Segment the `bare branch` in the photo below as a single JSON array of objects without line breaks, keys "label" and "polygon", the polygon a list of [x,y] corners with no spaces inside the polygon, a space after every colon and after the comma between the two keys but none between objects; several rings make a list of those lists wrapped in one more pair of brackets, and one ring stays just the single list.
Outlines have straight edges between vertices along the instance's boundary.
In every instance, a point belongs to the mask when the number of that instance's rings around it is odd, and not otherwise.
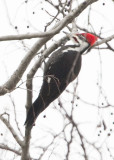
[{"label": "bare branch", "polygon": [[60,46],[65,44],[66,40],[67,42],[67,37],[66,36],[62,38],[58,41],[53,44],[43,52],[43,54],[36,62],[33,67],[30,71],[29,74],[29,78],[33,78],[33,77],[35,74],[37,70],[40,66],[43,60],[48,57],[50,53],[51,53]]},{"label": "bare branch", "polygon": [[88,0],[86,1],[82,3],[81,3],[79,7],[75,9],[71,12],[65,17],[57,24],[51,29],[51,36],[50,36],[43,38],[42,38],[36,42],[28,53],[24,58],[17,69],[10,78],[4,85],[0,87],[0,95],[3,95],[14,90],[14,89],[16,85],[19,81],[25,71],[32,59],[35,55],[36,53],[42,46],[44,44],[49,40],[51,39],[54,34],[56,34],[67,25],[72,22],[72,21],[75,17],[79,16],[80,13],[89,5],[99,0]]},{"label": "bare branch", "polygon": [[68,119],[76,129],[79,136],[81,142],[81,146],[83,150],[84,154],[84,156],[85,160],[89,159],[87,157],[87,155],[86,150],[84,142],[84,140],[83,136],[80,131],[77,124],[74,122],[72,115],[70,117],[67,112],[63,106],[61,101],[62,100],[58,99],[59,100],[59,104],[63,111],[65,112],[66,116]]},{"label": "bare branch", "polygon": [[25,129],[25,133],[24,144],[22,148],[22,153],[21,160],[30,160],[29,149],[30,142],[31,136],[31,127],[29,128],[30,127],[26,128]]},{"label": "bare branch", "polygon": [[43,52],[43,54],[36,62],[32,68],[27,75],[27,84],[26,82],[27,90],[27,100],[26,109],[28,110],[32,103],[32,80],[36,72],[41,65],[42,61],[49,56],[50,52],[51,53],[61,45],[64,45],[66,43],[67,39],[66,35],[65,37],[61,38],[61,39],[53,44]]},{"label": "bare branch", "polygon": [[47,32],[43,32],[37,33],[31,33],[16,35],[12,35],[4,36],[0,37],[0,41],[4,41],[17,40],[30,39],[34,38],[38,38],[50,36],[54,35],[55,33],[51,31]]},{"label": "bare branch", "polygon": [[23,137],[23,135],[19,126],[17,119],[16,108],[14,100],[11,95],[10,93],[9,96],[9,97],[12,103],[14,110],[15,122],[17,126],[17,128],[21,136]]},{"label": "bare branch", "polygon": [[[43,54],[43,56],[38,60],[30,71],[27,76],[27,101],[26,106],[27,112],[32,103],[32,81],[33,77],[35,74],[37,70],[40,66],[42,61],[44,58],[45,56],[45,58],[54,50],[61,45],[66,42],[67,37],[66,36],[64,37],[57,42],[52,45],[46,50],[45,51]],[[31,132],[31,128],[25,128],[25,134],[24,147],[22,149],[22,160],[25,160],[27,156],[29,159],[29,150],[30,140]]]},{"label": "bare branch", "polygon": [[70,148],[73,141],[73,132],[74,128],[73,125],[72,125],[70,133],[70,140],[68,142],[66,138],[65,139],[67,143],[67,151],[68,149],[66,156],[66,160],[69,160],[71,150],[70,149],[72,148]]},{"label": "bare branch", "polygon": [[21,152],[8,146],[4,144],[0,144],[0,149],[2,149],[7,150],[13,152],[18,155],[21,155]]},{"label": "bare branch", "polygon": [[26,107],[25,105],[26,110],[26,114],[27,114],[29,109],[32,104],[32,79],[31,74],[28,73],[27,76],[26,86],[27,90],[27,94]]},{"label": "bare branch", "polygon": [[4,41],[15,40],[20,40],[25,39],[38,38],[50,36],[52,36],[56,34],[67,25],[72,22],[72,20],[76,17],[89,5],[99,0],[87,0],[81,4],[78,8],[77,10],[77,8],[72,11],[62,20],[55,25],[54,28],[53,28],[49,31],[48,32],[32,33],[17,35],[12,35],[4,36],[0,37],[0,41]]},{"label": "bare branch", "polygon": [[3,113],[1,116],[0,114],[0,120],[4,123],[11,133],[18,144],[22,147],[23,145],[23,141],[21,141],[19,137],[15,131],[12,127],[8,120],[3,117]]},{"label": "bare branch", "polygon": [[101,40],[102,41],[97,42],[92,46],[94,47],[100,45],[104,43],[108,43],[107,42],[112,40],[113,38],[114,40],[114,35],[112,35],[108,37]]},{"label": "bare branch", "polygon": [[44,44],[51,38],[49,37],[45,38],[43,38],[36,42],[31,49],[24,58],[21,62],[17,69],[10,78],[4,85],[0,87],[0,95],[3,95],[9,92],[10,92],[15,89],[16,84],[20,81],[20,79],[28,66],[32,59],[35,55],[36,53],[42,46]]}]

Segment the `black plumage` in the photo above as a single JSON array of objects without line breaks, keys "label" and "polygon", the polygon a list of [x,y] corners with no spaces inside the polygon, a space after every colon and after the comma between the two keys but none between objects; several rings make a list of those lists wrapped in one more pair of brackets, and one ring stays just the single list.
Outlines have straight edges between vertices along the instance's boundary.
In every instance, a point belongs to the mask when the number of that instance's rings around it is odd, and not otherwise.
[{"label": "black plumage", "polygon": [[80,71],[81,67],[81,56],[90,46],[92,47],[97,40],[99,38],[94,35],[90,33],[82,33],[78,34],[74,33],[70,33],[72,34],[68,34],[69,38],[72,40],[75,45],[69,45],[63,46],[59,49],[57,51],[53,52],[48,61],[46,65],[45,65],[43,82],[42,85],[40,92],[37,99],[35,101],[30,108],[27,114],[27,117],[25,123],[26,127],[32,127],[38,115],[49,106],[49,104],[57,98],[63,92],[70,82],[72,82],[78,75]]},{"label": "black plumage", "polygon": [[78,47],[75,45],[62,46],[61,49],[58,50],[53,53],[50,57],[48,61],[45,66],[44,73],[43,83],[38,97],[32,105],[29,110],[27,116],[25,123],[28,126],[32,126],[34,123],[37,117],[41,112],[47,108],[49,104],[53,101],[64,91],[68,84],[72,81],[78,76],[81,66],[81,53],[82,53],[87,49],[89,45],[88,43],[88,46],[81,51],[82,52],[78,52],[74,49]]}]

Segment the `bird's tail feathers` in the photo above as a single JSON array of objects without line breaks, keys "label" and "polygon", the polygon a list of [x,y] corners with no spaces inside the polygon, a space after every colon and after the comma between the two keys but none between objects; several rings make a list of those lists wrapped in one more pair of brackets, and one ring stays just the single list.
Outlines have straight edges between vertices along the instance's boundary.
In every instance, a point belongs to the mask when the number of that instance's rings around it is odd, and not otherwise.
[{"label": "bird's tail feathers", "polygon": [[35,121],[38,116],[45,108],[43,101],[40,95],[34,102],[30,108],[27,114],[27,117],[25,123],[26,127],[30,127],[34,126],[35,122]]}]

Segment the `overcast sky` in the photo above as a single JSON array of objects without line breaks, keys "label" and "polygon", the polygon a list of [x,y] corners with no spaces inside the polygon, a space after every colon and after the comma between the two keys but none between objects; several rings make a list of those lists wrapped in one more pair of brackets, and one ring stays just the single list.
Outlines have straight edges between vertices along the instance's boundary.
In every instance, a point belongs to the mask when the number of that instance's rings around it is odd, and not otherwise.
[{"label": "overcast sky", "polygon": [[[82,68],[78,78],[79,80],[79,85],[77,89],[77,92],[81,98],[87,102],[97,105],[106,105],[106,101],[103,95],[107,96],[108,101],[114,106],[114,76],[113,72],[114,64],[114,52],[107,50],[97,50],[93,49],[91,52],[86,55],[83,55],[83,59]],[[52,13],[56,14],[54,9],[47,4],[45,5],[36,0],[26,3],[22,0],[18,1],[14,0],[0,0],[0,36],[7,35],[27,33],[31,33],[40,31],[44,31],[44,24],[49,20],[49,15],[40,8],[44,7],[45,8],[49,7]],[[108,139],[107,134],[112,127],[114,128],[112,125],[113,118],[109,115],[114,111],[113,107],[98,110],[98,107],[91,107],[81,102],[78,102],[80,106],[75,112],[76,116],[76,122],[81,123],[87,122],[86,124],[81,126],[82,133],[87,137],[90,142],[96,142],[96,145],[99,146],[106,141],[109,145],[112,145],[111,141],[114,141],[114,133]],[[101,32],[103,38],[105,38],[113,34],[114,34],[114,22],[113,18],[114,14],[114,3],[110,0],[101,0],[98,2],[93,4],[91,8],[90,15],[90,21],[93,26],[88,26],[87,18],[89,9],[88,7],[77,19],[77,24],[82,28],[86,27],[90,32],[92,31],[98,34]],[[22,43],[17,41],[0,42],[0,84],[1,86],[11,75],[20,63],[24,56],[34,43],[37,40],[35,39],[30,40],[24,40],[25,48]],[[33,135],[37,134],[39,130],[42,135],[46,136],[45,130],[51,129],[53,132],[58,134],[63,128],[64,124],[63,118],[59,112],[54,110],[51,107],[39,116],[36,123],[35,129],[33,129]],[[21,87],[25,89],[17,89],[11,94],[15,101],[18,120],[23,133],[24,133],[24,126],[23,126],[26,115],[25,114],[26,92],[25,83]],[[6,111],[11,114],[13,114],[13,108],[8,94],[0,98],[0,113]],[[104,118],[108,127],[106,131],[105,130],[100,138],[98,136],[98,131],[95,126]],[[42,77],[34,79],[34,92],[33,101],[37,97],[42,81]],[[2,128],[1,129],[5,136],[0,137],[0,142],[7,141],[9,136],[3,128],[5,126],[0,122]],[[68,94],[64,93],[61,96],[63,101],[68,105],[71,98]],[[55,41],[64,34],[59,33],[61,34],[54,37],[54,41]],[[42,69],[39,69],[37,73],[38,76],[42,76]],[[103,94],[100,93],[99,89],[98,84],[102,87]],[[31,63],[31,67],[37,58],[36,56]],[[26,74],[23,75],[23,81],[26,80]],[[73,84],[72,84],[67,87],[72,90]],[[43,119],[44,114],[46,113],[47,119]],[[14,118],[12,115],[11,119],[12,123]],[[110,44],[114,45],[114,40]],[[38,137],[44,137],[39,134]],[[34,136],[32,141],[36,141],[35,140]],[[29,67],[26,72],[27,73],[29,71]],[[53,103],[57,104],[57,100]],[[42,128],[46,128],[42,132]],[[107,160],[104,156],[103,160]]]}]

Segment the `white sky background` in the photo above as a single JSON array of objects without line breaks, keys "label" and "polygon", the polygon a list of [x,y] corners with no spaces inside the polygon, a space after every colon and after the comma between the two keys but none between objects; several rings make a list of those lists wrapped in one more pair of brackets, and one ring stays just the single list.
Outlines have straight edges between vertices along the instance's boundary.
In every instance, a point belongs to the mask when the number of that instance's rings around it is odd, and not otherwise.
[{"label": "white sky background", "polygon": [[[102,50],[98,51],[93,49],[91,52],[86,55],[83,55],[83,62],[81,71],[79,75],[79,85],[77,89],[77,94],[84,100],[90,103],[101,106],[106,104],[105,99],[100,95],[99,90],[97,83],[102,86],[103,92],[107,97],[110,104],[114,105],[114,76],[113,72],[114,64],[114,53],[108,50]],[[18,1],[14,0],[0,0],[0,36],[6,35],[17,34],[17,30],[14,29],[16,25],[19,33],[31,33],[40,31],[44,31],[44,26],[49,17],[45,12],[41,10],[41,6],[44,7],[44,4],[40,4],[40,1],[35,0],[30,1],[26,4],[23,0]],[[114,142],[114,133],[113,135],[114,127],[112,124],[114,117],[109,115],[114,111],[113,106],[106,109],[97,110],[99,109],[96,107],[92,107],[81,102],[76,100],[75,103],[79,105],[74,112],[76,119],[76,123],[81,123],[80,128],[82,132],[90,142],[96,142],[96,146],[100,146],[105,143],[102,148],[105,148],[106,143],[110,146],[114,147],[114,144],[110,142]],[[24,42],[27,47],[23,49],[23,45],[19,41],[0,42],[0,84],[1,86],[14,71],[22,60],[24,56],[34,43],[38,39],[33,39],[31,40],[25,40]],[[110,0],[102,0],[92,5],[90,20],[92,25],[97,35],[100,31],[102,26],[102,35],[104,38],[113,34],[114,34],[114,22],[113,18],[114,14],[114,3]],[[50,107],[45,111],[40,115],[32,132],[32,142],[36,142],[36,136],[38,140],[44,138],[44,142],[41,140],[40,144],[44,143],[45,145],[52,139],[51,135],[45,131],[51,129],[56,135],[63,129],[64,123],[63,118],[59,112],[51,108],[52,104]],[[17,89],[11,93],[11,94],[15,102],[17,114],[18,121],[24,135],[24,130],[25,112],[26,94],[26,90],[21,89]],[[0,97],[0,113],[6,111],[11,114],[11,122],[13,123],[14,119],[13,114],[14,114],[12,105],[9,98],[8,93],[7,95]],[[85,27],[91,31],[93,31],[92,27],[88,26],[87,22],[88,8],[77,18],[77,24],[83,28]],[[3,133],[3,136],[0,136],[0,143],[4,141],[8,144],[10,136],[11,141],[10,145],[17,144],[13,140],[12,136],[6,131],[2,122],[0,122],[0,133]],[[37,97],[41,84],[42,77],[34,79],[34,91],[35,89],[33,100]],[[103,118],[107,126],[107,130],[102,133],[100,137],[97,136],[100,131],[96,129],[96,125],[98,125]],[[69,110],[70,103],[71,99],[72,99],[68,93],[62,93],[62,100],[66,106],[67,110]],[[1,150],[1,155],[7,157],[7,160],[11,159],[10,155],[6,151],[5,155]],[[103,160],[110,160],[107,151],[104,155]],[[43,70],[39,69],[36,76],[42,76],[42,71]],[[107,137],[107,132],[108,134],[111,127],[113,130],[110,137]],[[54,40],[58,40],[58,38],[64,34],[60,34],[56,36],[55,35]],[[37,55],[31,63],[31,67],[37,58]],[[99,52],[101,57],[102,63],[102,67],[99,59]],[[52,7],[50,9],[52,13],[56,14]],[[68,89],[72,90],[72,84],[70,84]],[[46,112],[47,119],[42,118]],[[37,155],[37,150],[34,150],[34,156]],[[24,74],[23,80],[26,80],[26,74]],[[100,78],[102,70],[102,82]],[[54,158],[55,160],[59,160],[59,157]],[[109,43],[113,45],[114,40]],[[50,7],[48,4],[44,8]],[[53,104],[57,104],[56,100]],[[53,157],[49,159],[53,160]],[[24,84],[22,87],[25,88]],[[29,71],[29,68],[26,70]],[[82,2],[81,0],[78,2]]]}]

